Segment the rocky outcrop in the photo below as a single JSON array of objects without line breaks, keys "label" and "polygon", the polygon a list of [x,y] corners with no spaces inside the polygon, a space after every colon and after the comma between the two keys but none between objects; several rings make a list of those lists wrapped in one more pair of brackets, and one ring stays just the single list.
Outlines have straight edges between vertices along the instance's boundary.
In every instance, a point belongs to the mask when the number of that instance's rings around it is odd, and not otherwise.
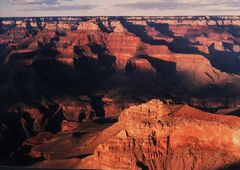
[{"label": "rocky outcrop", "polygon": [[236,166],[240,159],[239,144],[240,133],[239,128],[240,119],[234,116],[226,116],[213,114],[201,111],[186,105],[167,105],[155,99],[138,106],[133,106],[123,111],[119,117],[119,121],[112,126],[102,131],[99,135],[94,138],[94,142],[89,141],[89,145],[96,147],[94,154],[81,159],[47,160],[34,165],[34,167],[55,167],[62,166],[67,168],[102,169],[165,169],[169,170],[177,168],[180,169],[219,169],[227,167]]},{"label": "rocky outcrop", "polygon": [[91,106],[92,105],[86,104],[82,104],[78,106],[73,106],[69,105],[67,106],[63,106],[63,112],[66,119],[66,120],[70,121],[77,122],[81,121],[85,119],[92,119],[92,118],[94,111]]},{"label": "rocky outcrop", "polygon": [[156,71],[149,62],[149,61],[145,59],[134,58],[132,59],[131,59],[127,62],[125,70],[128,72],[133,72],[131,71],[135,72],[134,71],[140,72],[153,73],[153,74],[157,72]]},{"label": "rocky outcrop", "polygon": [[208,46],[204,45],[199,45],[195,46],[199,51],[205,54],[209,54],[209,50]]},{"label": "rocky outcrop", "polygon": [[240,52],[240,45],[234,45],[233,48],[234,52]]},{"label": "rocky outcrop", "polygon": [[92,20],[94,21],[81,22],[78,27],[77,29],[80,30],[95,31],[99,31],[100,29],[96,22],[97,21]]},{"label": "rocky outcrop", "polygon": [[112,28],[114,32],[121,33],[126,32],[126,30],[123,26],[120,21],[111,21],[111,28]]},{"label": "rocky outcrop", "polygon": [[108,36],[105,42],[106,43],[106,47],[113,56],[116,56],[116,65],[118,70],[123,70],[126,65],[127,61],[128,60],[134,56],[136,54],[138,46],[140,45],[140,39],[137,37],[127,32],[122,33],[117,32],[113,32]]},{"label": "rocky outcrop", "polygon": [[172,25],[200,25],[198,26],[205,25],[233,25],[231,24],[239,25],[239,16],[222,16],[218,17],[206,16],[193,17],[189,16],[176,17],[172,16],[174,17],[151,17],[147,18],[148,20],[157,22],[158,23],[166,23]]},{"label": "rocky outcrop", "polygon": [[[115,137],[109,138],[106,142],[99,145],[95,151],[95,154],[80,161],[77,167],[84,168],[117,169],[175,169],[177,164],[178,169],[214,169],[221,168],[228,165],[236,163],[240,159],[239,146],[239,139],[240,135],[239,130],[239,118],[231,116],[229,117],[206,113],[188,106],[176,106],[164,105],[160,100],[152,100],[145,104],[131,107],[123,111],[120,116],[118,124],[123,128]],[[115,130],[111,126],[107,131]]]},{"label": "rocky outcrop", "polygon": [[182,82],[187,84],[187,86],[192,87],[201,85],[205,85],[213,83],[216,84],[224,84],[224,82],[232,82],[239,83],[239,76],[237,75],[229,75],[213,67],[209,60],[204,57],[205,56],[194,54],[185,54],[171,53],[166,47],[162,46],[161,48],[157,47],[153,48],[147,48],[145,51],[149,56],[165,61],[169,62],[169,65],[173,64],[175,68],[171,71],[175,72],[174,71],[182,78]]},{"label": "rocky outcrop", "polygon": [[61,130],[62,132],[66,132],[71,131],[77,128],[79,125],[77,122],[71,122],[64,120],[61,125]]}]

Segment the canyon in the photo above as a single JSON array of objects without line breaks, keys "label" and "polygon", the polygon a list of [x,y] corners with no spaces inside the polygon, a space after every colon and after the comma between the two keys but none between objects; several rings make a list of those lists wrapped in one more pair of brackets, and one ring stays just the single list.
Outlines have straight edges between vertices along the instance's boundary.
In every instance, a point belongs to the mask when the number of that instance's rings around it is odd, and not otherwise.
[{"label": "canyon", "polygon": [[237,166],[240,160],[239,149],[239,140],[240,88],[240,16],[190,16],[168,17],[103,17],[32,17],[0,18],[0,165],[38,167],[99,169],[177,169],[222,169]]}]

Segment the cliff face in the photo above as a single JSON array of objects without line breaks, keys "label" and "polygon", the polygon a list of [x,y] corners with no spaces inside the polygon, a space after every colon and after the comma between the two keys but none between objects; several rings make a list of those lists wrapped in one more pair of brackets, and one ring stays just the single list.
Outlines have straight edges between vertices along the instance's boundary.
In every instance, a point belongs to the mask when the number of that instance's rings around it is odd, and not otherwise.
[{"label": "cliff face", "polygon": [[218,169],[231,167],[239,162],[240,158],[239,147],[239,141],[240,135],[239,130],[239,118],[232,116],[227,116],[217,115],[201,111],[186,105],[167,105],[158,100],[154,99],[146,103],[126,109],[120,114],[119,121],[110,127],[102,131],[99,135],[94,138],[97,145],[93,145],[90,139],[88,145],[96,149],[93,154],[82,159],[47,160],[37,164],[33,167],[56,167],[61,166],[67,168],[106,169],[165,169],[169,170],[178,168],[179,169]]},{"label": "cliff face", "polygon": [[[118,124],[122,129],[117,135],[109,139],[104,143],[99,145],[95,151],[94,155],[86,158],[82,160],[79,166],[84,168],[117,169],[175,169],[176,165],[180,169],[217,169],[236,162],[240,160],[239,143],[240,134],[238,130],[240,120],[236,117],[221,116],[203,112],[188,106],[177,106],[173,107],[164,104],[158,100],[152,100],[145,104],[134,106],[123,111],[120,116]],[[107,131],[115,130],[115,127],[110,127]],[[221,136],[224,132],[224,137]]]},{"label": "cliff face", "polygon": [[[57,51],[61,53],[66,59],[62,57],[61,60],[71,64],[73,62],[70,61],[74,54],[73,50],[76,46],[80,46],[91,44],[97,44],[109,51],[112,55],[116,57],[116,65],[117,69],[122,70],[126,64],[127,60],[138,55],[141,46],[145,43],[151,51],[146,53],[151,56],[153,53],[158,55],[163,53],[200,54],[209,59],[212,65],[221,71],[233,73],[239,73],[238,64],[231,64],[237,59],[239,36],[239,18],[237,17],[137,17],[113,18],[109,17],[101,18],[89,18],[71,17],[67,18],[37,18],[2,19],[1,26],[1,31],[5,34],[1,34],[1,42],[5,44],[12,50],[23,49],[33,49],[31,44],[39,42],[43,45],[47,46],[55,47]],[[159,45],[168,47],[170,51],[163,49],[159,49]],[[226,63],[225,55],[231,56]],[[21,51],[16,52],[21,54]]]},{"label": "cliff face", "polygon": [[[233,89],[237,88],[239,81],[239,23],[239,16],[203,17],[198,17],[60,17],[26,18],[2,18],[0,39],[1,47],[0,62],[6,65],[10,64],[15,65],[28,66],[35,71],[37,63],[41,60],[42,65],[51,60],[57,60],[53,67],[61,67],[63,72],[71,72],[71,76],[65,81],[59,76],[57,86],[61,86],[66,81],[81,88],[76,90],[81,92],[83,88],[91,86],[106,78],[108,80],[102,83],[101,87],[109,87],[111,82],[119,87],[113,89],[121,89],[121,84],[136,84],[135,79],[129,74],[125,72],[126,68],[134,61],[141,64],[139,61],[147,60],[142,69],[147,70],[156,70],[157,75],[154,79],[154,90],[160,91],[169,87],[169,89],[164,92],[169,94],[176,93],[173,89],[190,91],[211,86],[217,87],[231,84]],[[54,70],[50,70],[48,79],[51,80],[57,74]],[[110,76],[113,72],[116,77],[122,77],[117,81]],[[42,76],[46,70],[40,70],[36,73]],[[181,87],[175,88],[177,83]],[[174,94],[175,97],[183,94]],[[140,88],[146,89],[145,87],[137,86]],[[80,78],[84,83],[79,82]],[[136,89],[136,86],[130,88]]]}]

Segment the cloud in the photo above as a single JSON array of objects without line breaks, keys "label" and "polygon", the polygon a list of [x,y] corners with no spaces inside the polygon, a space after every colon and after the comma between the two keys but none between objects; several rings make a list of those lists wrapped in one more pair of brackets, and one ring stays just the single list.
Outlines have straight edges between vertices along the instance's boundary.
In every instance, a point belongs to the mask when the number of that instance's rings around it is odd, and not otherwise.
[{"label": "cloud", "polygon": [[151,16],[162,15],[239,15],[240,7],[240,0],[1,0],[0,11],[0,16],[31,16],[68,15],[111,15],[109,16],[118,15],[147,15]]},{"label": "cloud", "polygon": [[14,5],[18,5],[18,11],[22,11],[26,10],[31,11],[45,11],[70,10],[89,10],[97,7],[96,5],[78,4],[64,4],[64,2],[70,2],[74,0],[9,0],[10,3]]},{"label": "cloud", "polygon": [[25,8],[22,10],[37,11],[45,11],[43,10],[50,11],[65,10],[88,10],[93,9],[97,7],[96,5],[50,5],[52,6],[46,5],[41,5],[43,6],[39,6],[30,8]]},{"label": "cloud", "polygon": [[217,9],[219,7],[227,8],[229,10],[230,8],[234,10],[239,9],[240,7],[240,0],[201,0],[203,1],[195,0],[160,0],[156,1],[152,1],[144,2],[141,1],[130,3],[121,4],[121,3],[114,5],[117,7],[126,8],[124,9],[141,10],[148,10],[152,9],[163,10],[188,10],[198,8],[206,9],[207,8],[215,8]]},{"label": "cloud", "polygon": [[47,5],[59,4],[59,1],[57,0],[10,0],[11,5],[12,4],[23,5],[36,5],[49,4]]}]

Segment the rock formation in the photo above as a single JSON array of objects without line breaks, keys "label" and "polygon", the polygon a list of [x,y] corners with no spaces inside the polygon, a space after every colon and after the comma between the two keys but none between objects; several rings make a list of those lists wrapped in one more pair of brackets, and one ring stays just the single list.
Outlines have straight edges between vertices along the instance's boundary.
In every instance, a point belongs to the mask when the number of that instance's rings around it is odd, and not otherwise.
[{"label": "rock formation", "polygon": [[87,21],[89,22],[81,22],[78,27],[78,30],[83,30],[92,31],[96,31],[100,30],[98,26],[94,20],[91,22]]},{"label": "rock formation", "polygon": [[156,71],[148,61],[149,60],[143,59],[134,58],[129,60],[127,61],[129,62],[127,62],[125,70],[128,72],[135,71],[141,72],[154,73],[152,74],[156,73]]},{"label": "rock formation", "polygon": [[[15,165],[26,165],[47,159],[42,165],[55,162],[59,165],[68,162],[84,168],[123,169],[146,167],[150,169],[174,169],[175,164],[183,169],[214,169],[238,160],[238,138],[237,125],[228,122],[238,122],[237,118],[214,115],[196,110],[192,107],[221,114],[238,115],[240,97],[240,60],[239,56],[240,28],[239,16],[205,16],[139,17],[36,17],[0,18],[0,153],[0,164]],[[165,105],[153,98],[159,99],[173,105]],[[220,138],[222,133],[230,135]],[[205,132],[214,132],[212,136]],[[135,106],[149,101],[149,103]],[[231,142],[230,137],[235,137]],[[129,110],[123,110],[132,106]],[[119,122],[114,124],[119,118]]]},{"label": "rock formation", "polygon": [[[239,146],[239,141],[240,135],[239,130],[239,118],[232,116],[226,116],[216,115],[198,110],[187,105],[164,105],[160,100],[152,100],[147,103],[137,106],[133,106],[127,109],[122,112],[117,123],[102,132],[102,134],[95,140],[100,140],[104,141],[95,149],[94,154],[83,159],[79,160],[63,160],[72,168],[107,169],[175,169],[176,165],[180,169],[218,169],[236,163],[240,160]],[[59,161],[53,161],[49,160],[36,165],[38,167],[56,167]]]}]

